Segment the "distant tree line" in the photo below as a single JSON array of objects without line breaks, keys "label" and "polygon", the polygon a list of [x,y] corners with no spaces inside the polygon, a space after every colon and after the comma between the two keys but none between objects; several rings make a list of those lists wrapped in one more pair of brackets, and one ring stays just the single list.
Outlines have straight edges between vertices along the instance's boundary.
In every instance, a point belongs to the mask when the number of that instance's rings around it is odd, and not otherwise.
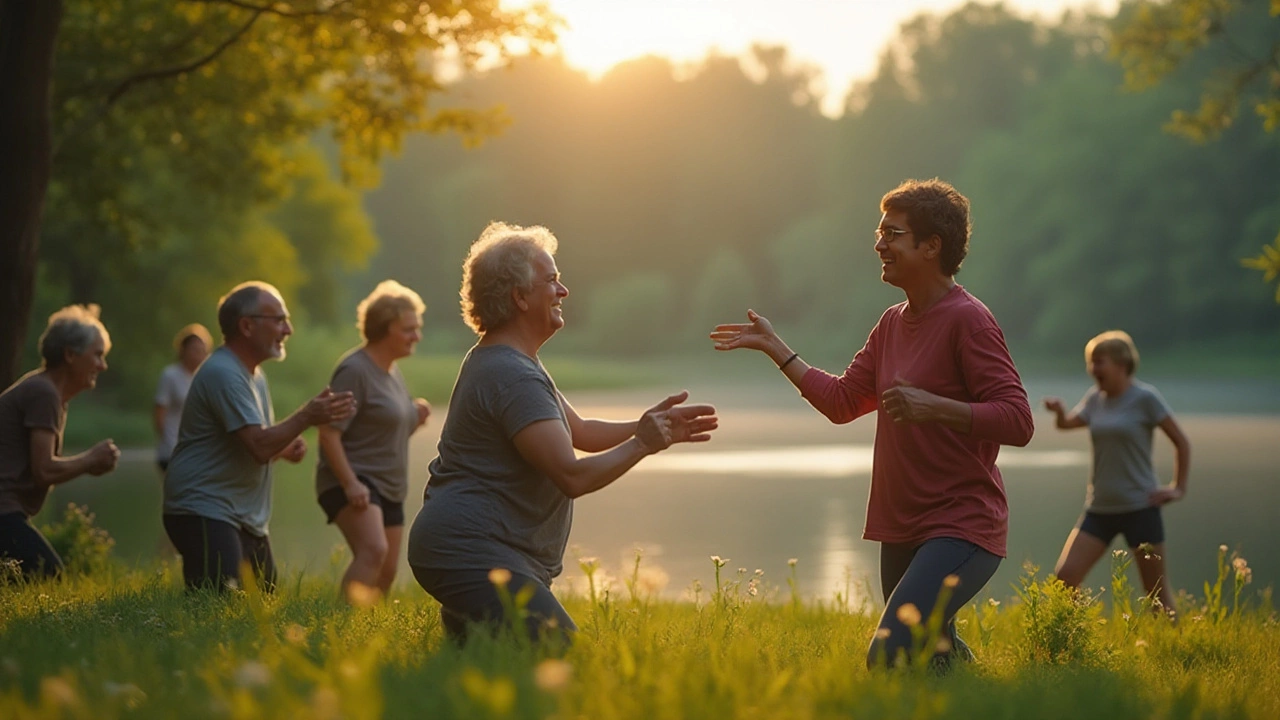
[{"label": "distant tree line", "polygon": [[[630,355],[699,345],[712,321],[740,317],[749,305],[822,345],[849,352],[896,293],[880,285],[872,238],[880,195],[905,178],[938,176],[953,182],[974,202],[973,250],[957,279],[989,303],[1013,342],[1048,352],[1077,352],[1084,339],[1105,328],[1124,327],[1151,349],[1278,331],[1280,316],[1261,277],[1240,265],[1280,229],[1280,143],[1257,122],[1223,126],[1219,142],[1199,146],[1162,131],[1174,109],[1195,104],[1216,60],[1191,61],[1150,91],[1130,92],[1108,41],[1133,7],[1123,6],[1120,19],[1074,11],[1053,22],[1032,21],[998,5],[969,4],[947,15],[921,15],[904,24],[883,52],[876,75],[851,90],[839,120],[820,115],[811,69],[793,63],[781,48],[757,48],[748,58],[710,57],[691,74],[655,57],[626,63],[594,83],[552,58],[466,82],[454,92],[469,102],[503,101],[516,121],[502,136],[471,152],[434,139],[411,139],[403,156],[384,164],[384,181],[365,201],[383,247],[373,261],[374,275],[392,274],[420,289],[433,305],[428,324],[455,325],[458,267],[467,245],[488,219],[546,224],[562,237],[561,265],[572,293],[566,305],[575,347]],[[1236,43],[1268,49],[1280,25],[1258,2],[1231,17]]]},{"label": "distant tree line", "polygon": [[[849,353],[897,292],[880,284],[872,237],[880,195],[907,177],[940,177],[953,182],[974,202],[972,251],[957,279],[989,303],[1013,343],[1043,352],[1075,352],[1097,330],[1123,326],[1148,350],[1277,333],[1280,314],[1258,273],[1240,265],[1280,229],[1280,135],[1253,121],[1217,127],[1215,143],[1197,145],[1161,130],[1176,109],[1196,106],[1222,61],[1212,55],[1184,58],[1142,93],[1128,89],[1112,38],[1142,3],[1124,3],[1115,18],[1074,11],[1052,21],[1030,19],[999,5],[970,4],[945,15],[917,15],[886,44],[875,74],[849,91],[841,118],[820,113],[817,73],[778,48],[758,47],[742,58],[714,55],[690,69],[653,57],[624,63],[595,82],[551,55],[463,79],[432,98],[437,114],[486,135],[502,125],[498,115],[451,113],[451,108],[499,108],[511,124],[477,148],[438,136],[407,135],[397,157],[387,159],[406,128],[398,125],[359,158],[378,159],[379,186],[363,195],[337,180],[335,159],[352,155],[330,140],[298,141],[298,134],[260,121],[273,102],[305,102],[306,94],[267,94],[274,70],[246,67],[209,89],[203,104],[169,107],[175,88],[137,96],[139,124],[117,123],[83,135],[65,134],[67,159],[51,186],[35,316],[69,300],[100,301],[121,348],[136,347],[138,382],[164,358],[168,333],[190,319],[208,319],[216,294],[235,276],[260,275],[283,285],[293,310],[314,322],[347,324],[353,300],[385,276],[411,285],[428,301],[429,346],[457,351],[470,340],[456,310],[460,268],[467,247],[489,220],[548,225],[561,239],[559,262],[570,290],[561,349],[631,356],[705,347],[706,329],[754,306],[815,352]],[[1276,40],[1280,21],[1257,1],[1220,20],[1230,26],[1233,47],[1267,52]],[[93,75],[94,43],[75,43],[69,78]],[[207,113],[187,131],[154,140],[182,112]],[[367,161],[356,175],[373,178]]]}]

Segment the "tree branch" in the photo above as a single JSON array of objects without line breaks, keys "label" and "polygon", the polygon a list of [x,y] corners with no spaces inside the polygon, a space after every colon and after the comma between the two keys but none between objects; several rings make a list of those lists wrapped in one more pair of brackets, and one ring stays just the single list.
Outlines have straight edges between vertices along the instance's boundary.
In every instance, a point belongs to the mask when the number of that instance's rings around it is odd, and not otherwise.
[{"label": "tree branch", "polygon": [[263,4],[254,3],[247,0],[187,0],[191,2],[197,2],[205,4],[218,4],[229,5],[237,8],[292,18],[323,16],[338,16],[337,10],[343,6],[348,4],[350,0],[339,0],[326,9],[306,11],[295,10],[280,6],[275,3]]},{"label": "tree branch", "polygon": [[121,81],[107,97],[103,105],[104,110],[114,104],[125,92],[138,83],[181,75],[196,70],[214,60],[243,36],[255,23],[264,11],[256,10],[246,23],[207,54],[190,62],[180,65],[137,73]]}]

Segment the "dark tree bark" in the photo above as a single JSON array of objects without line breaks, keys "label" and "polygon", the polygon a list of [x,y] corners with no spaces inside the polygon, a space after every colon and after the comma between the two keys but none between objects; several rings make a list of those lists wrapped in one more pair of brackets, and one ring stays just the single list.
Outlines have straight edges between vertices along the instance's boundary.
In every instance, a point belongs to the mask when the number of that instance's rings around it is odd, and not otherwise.
[{"label": "dark tree bark", "polygon": [[17,377],[34,294],[41,218],[51,171],[51,90],[56,39],[62,15],[62,0],[0,0],[0,388],[6,387]]}]

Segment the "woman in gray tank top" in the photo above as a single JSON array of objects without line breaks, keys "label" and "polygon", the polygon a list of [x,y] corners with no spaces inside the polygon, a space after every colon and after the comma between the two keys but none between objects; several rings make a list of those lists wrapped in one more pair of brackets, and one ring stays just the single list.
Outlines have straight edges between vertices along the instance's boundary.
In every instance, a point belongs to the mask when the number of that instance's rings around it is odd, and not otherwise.
[{"label": "woman in gray tank top", "polygon": [[[711,405],[683,405],[687,392],[669,396],[631,423],[581,418],[558,390],[538,358],[540,347],[565,325],[561,304],[568,294],[554,261],[557,239],[543,227],[524,228],[494,222],[483,233],[465,260],[461,294],[463,317],[480,338],[464,359],[452,395],[422,507],[410,531],[407,559],[419,584],[441,604],[445,630],[453,640],[463,640],[470,625],[519,622],[534,639],[548,633],[567,639],[577,627],[550,591],[552,580],[560,574],[571,523],[573,499],[608,486],[646,456],[678,443],[707,441],[718,423]],[[526,598],[517,620],[504,597]]]},{"label": "woman in gray tank top", "polygon": [[[1054,573],[1069,587],[1078,588],[1118,534],[1123,534],[1137,565],[1145,591],[1156,596],[1160,610],[1176,620],[1176,610],[1165,570],[1165,537],[1160,507],[1186,496],[1191,446],[1157,389],[1134,378],[1139,354],[1129,334],[1116,330],[1100,334],[1089,341],[1084,352],[1089,373],[1097,382],[1071,411],[1066,413],[1061,398],[1045,397],[1044,406],[1055,414],[1058,429],[1089,428],[1094,456],[1084,512],[1066,541]],[[1159,426],[1176,448],[1174,484],[1162,487],[1155,474],[1152,462],[1153,429]]]}]

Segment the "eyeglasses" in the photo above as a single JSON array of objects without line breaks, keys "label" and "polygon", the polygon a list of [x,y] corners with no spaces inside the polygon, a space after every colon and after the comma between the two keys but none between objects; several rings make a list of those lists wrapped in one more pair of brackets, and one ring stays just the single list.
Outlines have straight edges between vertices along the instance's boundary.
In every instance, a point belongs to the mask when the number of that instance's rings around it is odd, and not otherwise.
[{"label": "eyeglasses", "polygon": [[252,314],[244,316],[245,317],[259,319],[264,319],[271,320],[278,324],[282,325],[289,322],[290,316],[286,314],[278,315]]},{"label": "eyeglasses", "polygon": [[882,226],[875,229],[875,237],[877,241],[890,242],[900,235],[910,234],[911,230],[904,230],[896,228]]}]

